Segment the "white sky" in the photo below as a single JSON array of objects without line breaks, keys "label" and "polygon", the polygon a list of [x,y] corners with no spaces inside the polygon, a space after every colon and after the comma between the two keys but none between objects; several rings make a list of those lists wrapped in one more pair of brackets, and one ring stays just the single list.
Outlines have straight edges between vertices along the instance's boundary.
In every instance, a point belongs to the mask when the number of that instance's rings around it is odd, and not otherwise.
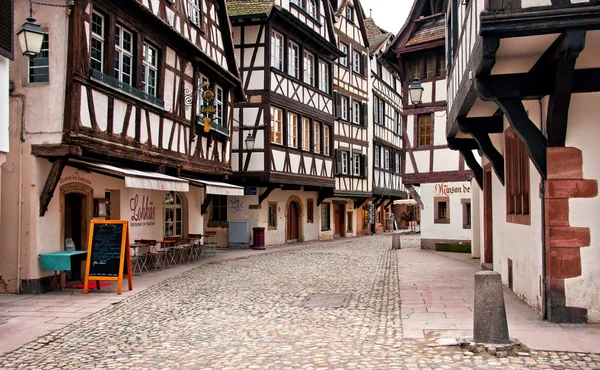
[{"label": "white sky", "polygon": [[370,17],[370,9],[372,9],[372,16],[378,26],[394,34],[395,35],[400,30],[407,18],[413,4],[413,0],[360,0],[362,6],[364,10],[366,17]]}]

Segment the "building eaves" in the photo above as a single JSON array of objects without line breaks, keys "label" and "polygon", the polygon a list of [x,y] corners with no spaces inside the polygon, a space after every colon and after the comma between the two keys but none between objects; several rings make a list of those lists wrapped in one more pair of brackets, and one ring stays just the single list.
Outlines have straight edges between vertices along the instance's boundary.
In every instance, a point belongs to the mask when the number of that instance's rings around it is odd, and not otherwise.
[{"label": "building eaves", "polygon": [[229,16],[233,18],[255,16],[268,16],[274,5],[274,0],[227,0],[226,3]]},{"label": "building eaves", "polygon": [[443,39],[445,38],[445,18],[443,14],[439,14],[420,21],[420,26],[408,41],[405,46],[411,46]]}]

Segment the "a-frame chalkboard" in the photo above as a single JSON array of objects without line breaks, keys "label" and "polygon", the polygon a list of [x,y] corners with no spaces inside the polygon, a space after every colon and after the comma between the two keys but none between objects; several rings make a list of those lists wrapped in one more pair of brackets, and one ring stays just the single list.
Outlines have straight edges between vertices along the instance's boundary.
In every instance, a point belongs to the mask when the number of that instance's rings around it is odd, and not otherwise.
[{"label": "a-frame chalkboard", "polygon": [[96,280],[100,289],[99,281],[118,281],[117,293],[121,295],[123,276],[128,278],[129,290],[132,290],[132,281],[128,221],[120,220],[95,220],[91,221],[87,255],[86,272],[84,283],[84,293],[88,293],[89,281]]}]

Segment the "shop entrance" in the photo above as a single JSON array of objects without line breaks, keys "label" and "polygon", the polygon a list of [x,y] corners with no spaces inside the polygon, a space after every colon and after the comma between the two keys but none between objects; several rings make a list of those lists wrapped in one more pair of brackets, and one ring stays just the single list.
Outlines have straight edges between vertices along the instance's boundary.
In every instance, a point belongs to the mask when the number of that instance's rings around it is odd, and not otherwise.
[{"label": "shop entrance", "polygon": [[85,203],[85,195],[76,193],[65,194],[64,207],[64,239],[71,239],[74,243],[75,249],[80,250],[85,250],[87,246],[84,245],[84,242],[82,230],[82,224],[84,211],[83,207]]},{"label": "shop entrance", "polygon": [[287,242],[294,242],[299,240],[299,227],[298,223],[299,217],[299,208],[297,202],[291,201],[288,207],[287,222]]},{"label": "shop entrance", "polygon": [[334,237],[340,237],[344,236],[344,227],[345,206],[342,204],[334,204]]}]

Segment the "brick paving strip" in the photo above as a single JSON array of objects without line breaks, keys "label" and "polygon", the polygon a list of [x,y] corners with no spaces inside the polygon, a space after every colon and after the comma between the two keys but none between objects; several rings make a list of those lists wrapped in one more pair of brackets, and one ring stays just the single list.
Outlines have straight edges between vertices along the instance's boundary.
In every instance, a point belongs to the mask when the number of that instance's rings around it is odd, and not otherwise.
[{"label": "brick paving strip", "polygon": [[[428,347],[424,341],[403,339],[401,293],[405,251],[392,251],[390,236],[384,235],[310,246],[298,246],[256,256],[207,264],[189,270],[106,307],[97,313],[72,323],[1,357],[0,368],[59,369],[130,368],[201,369],[361,369],[372,368],[381,369],[524,368],[600,368],[600,356],[580,353],[534,352],[525,357],[496,358],[488,355],[478,356],[464,352],[457,347]],[[347,307],[332,309],[304,308],[301,304],[312,294],[350,294]]]}]

